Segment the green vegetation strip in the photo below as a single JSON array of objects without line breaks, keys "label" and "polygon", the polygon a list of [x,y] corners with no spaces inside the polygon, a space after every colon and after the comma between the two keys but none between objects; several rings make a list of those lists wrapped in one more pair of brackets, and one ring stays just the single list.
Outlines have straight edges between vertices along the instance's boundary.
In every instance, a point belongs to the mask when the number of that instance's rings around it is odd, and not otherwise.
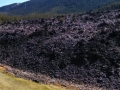
[{"label": "green vegetation strip", "polygon": [[48,85],[40,84],[30,81],[22,79],[23,78],[18,78],[6,73],[5,72],[0,70],[0,90],[67,90],[64,88],[52,85]]}]

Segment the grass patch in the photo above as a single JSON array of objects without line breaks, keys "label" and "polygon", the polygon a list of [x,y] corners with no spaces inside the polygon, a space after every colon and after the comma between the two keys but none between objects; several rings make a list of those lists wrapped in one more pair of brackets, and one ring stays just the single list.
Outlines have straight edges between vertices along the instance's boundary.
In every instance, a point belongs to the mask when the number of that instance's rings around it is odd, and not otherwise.
[{"label": "grass patch", "polygon": [[67,90],[65,88],[52,85],[48,85],[40,84],[27,80],[25,80],[21,78],[17,78],[9,74],[7,74],[2,70],[0,70],[0,90]]}]

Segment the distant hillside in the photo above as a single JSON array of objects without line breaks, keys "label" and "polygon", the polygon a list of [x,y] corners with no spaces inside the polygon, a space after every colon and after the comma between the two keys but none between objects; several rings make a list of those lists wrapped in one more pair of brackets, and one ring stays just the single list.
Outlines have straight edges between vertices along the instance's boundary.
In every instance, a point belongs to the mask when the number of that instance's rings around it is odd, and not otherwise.
[{"label": "distant hillside", "polygon": [[0,10],[0,12],[3,12],[11,14],[21,14],[25,15],[23,14],[39,13],[43,13],[62,14],[74,13],[83,12],[91,10],[94,10],[102,7],[108,5],[112,4],[112,3],[120,1],[120,0],[32,0],[19,4],[17,4],[17,3],[1,7]]},{"label": "distant hillside", "polygon": [[109,10],[114,9],[112,10],[116,9],[120,9],[120,0],[119,2],[115,2],[109,5],[103,7],[97,10],[104,10],[102,11],[106,10]]}]

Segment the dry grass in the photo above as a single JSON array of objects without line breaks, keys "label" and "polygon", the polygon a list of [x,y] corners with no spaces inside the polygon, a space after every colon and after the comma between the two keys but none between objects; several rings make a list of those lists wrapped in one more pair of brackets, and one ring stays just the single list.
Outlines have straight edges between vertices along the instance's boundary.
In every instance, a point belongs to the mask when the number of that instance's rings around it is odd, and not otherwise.
[{"label": "dry grass", "polygon": [[48,85],[40,84],[27,80],[25,80],[21,78],[17,78],[13,76],[12,75],[7,73],[4,71],[6,69],[2,67],[0,67],[0,90],[68,90],[66,89],[65,88],[53,85]]}]

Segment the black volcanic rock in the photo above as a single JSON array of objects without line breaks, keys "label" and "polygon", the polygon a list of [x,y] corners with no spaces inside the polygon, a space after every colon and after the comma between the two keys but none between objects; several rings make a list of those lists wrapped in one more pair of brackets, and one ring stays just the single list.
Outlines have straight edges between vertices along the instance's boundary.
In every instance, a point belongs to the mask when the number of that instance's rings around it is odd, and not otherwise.
[{"label": "black volcanic rock", "polygon": [[111,89],[115,89],[119,90],[120,88],[120,40],[120,19],[118,18],[119,12],[119,10],[111,10],[113,11],[95,12],[90,12],[82,14],[76,14],[64,16],[55,17],[55,18],[46,19],[30,20],[26,21],[22,20],[18,22],[13,22],[6,24],[0,26],[0,63],[6,64],[19,69],[30,71],[36,73],[40,72],[40,73],[48,75],[54,78],[58,78],[72,81],[76,83],[82,83],[96,85],[102,87],[106,87]]}]

